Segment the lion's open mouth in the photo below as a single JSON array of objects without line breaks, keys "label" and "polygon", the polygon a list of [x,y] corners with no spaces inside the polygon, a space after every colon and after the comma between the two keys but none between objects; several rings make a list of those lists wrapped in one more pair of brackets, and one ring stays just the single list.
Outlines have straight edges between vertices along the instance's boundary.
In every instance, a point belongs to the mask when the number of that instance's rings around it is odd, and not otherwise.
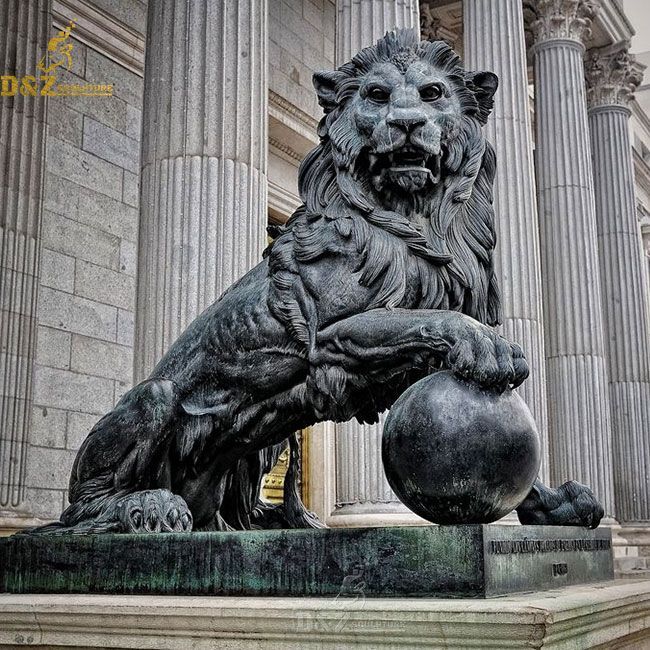
[{"label": "lion's open mouth", "polygon": [[403,175],[413,178],[421,177],[419,185],[429,181],[434,185],[440,182],[441,176],[441,154],[430,154],[422,150],[411,147],[405,147],[399,150],[382,154],[369,154],[370,169],[374,174],[387,175],[394,178]]}]

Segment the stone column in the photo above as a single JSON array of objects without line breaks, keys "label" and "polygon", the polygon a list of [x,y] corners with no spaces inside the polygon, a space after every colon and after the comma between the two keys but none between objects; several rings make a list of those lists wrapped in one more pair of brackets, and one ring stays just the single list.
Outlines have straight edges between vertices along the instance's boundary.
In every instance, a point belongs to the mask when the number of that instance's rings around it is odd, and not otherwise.
[{"label": "stone column", "polygon": [[[0,97],[0,167],[2,174],[0,185],[0,509],[19,509],[24,499],[24,484],[32,395],[32,372],[36,330],[36,304],[40,266],[41,200],[46,122],[46,97],[25,95],[19,91],[21,78],[25,75],[38,75],[37,65],[47,48],[51,19],[48,0],[5,0],[0,13],[0,74],[17,78],[16,95]],[[3,91],[11,92],[12,82],[3,76]]]},{"label": "stone column", "polygon": [[613,48],[589,52],[586,66],[589,125],[593,158],[596,212],[608,372],[614,459],[614,488],[617,518],[622,522],[650,520],[650,313],[648,307],[648,289],[640,231],[636,216],[631,145],[629,135],[629,118],[631,113],[627,105],[643,76],[627,53],[627,43]]},{"label": "stone column", "polygon": [[547,370],[552,483],[557,484],[571,478],[590,485],[604,505],[608,516],[614,513],[610,416],[604,344],[593,181],[584,80],[583,43],[597,4],[583,0],[536,0],[530,8],[534,11],[530,25],[534,40],[533,51],[535,77],[536,154],[539,216],[542,256],[542,280]]},{"label": "stone column", "polygon": [[349,60],[361,49],[371,45],[388,31],[395,28],[414,27],[419,28],[419,5],[417,0],[337,0],[336,43],[336,65],[341,65]]},{"label": "stone column", "polygon": [[532,140],[529,111],[525,37],[522,4],[520,0],[463,0],[465,66],[470,69],[492,71],[499,76],[499,88],[495,97],[495,105],[485,130],[488,139],[495,148],[497,163],[494,200],[497,236],[495,263],[502,295],[504,336],[519,343],[525,351],[532,373],[519,391],[529,406],[539,428],[545,453],[540,474],[543,481],[548,479],[548,455],[546,377],[543,333],[539,231],[533,163]]},{"label": "stone column", "polygon": [[261,259],[267,220],[267,12],[266,0],[162,0],[149,4],[144,92],[140,228],[135,351],[136,379],[142,379],[189,323],[227,287]]},{"label": "stone column", "polygon": [[[385,478],[381,456],[382,421],[375,425],[361,425],[354,421],[336,425],[335,445],[336,451],[336,495],[334,516],[327,520],[330,525],[381,525],[389,521],[402,523],[422,521],[408,510],[393,493]],[[388,31],[395,28],[412,27],[419,28],[419,8],[417,0],[337,0],[336,47],[336,65],[342,65],[361,49],[373,44]]]}]

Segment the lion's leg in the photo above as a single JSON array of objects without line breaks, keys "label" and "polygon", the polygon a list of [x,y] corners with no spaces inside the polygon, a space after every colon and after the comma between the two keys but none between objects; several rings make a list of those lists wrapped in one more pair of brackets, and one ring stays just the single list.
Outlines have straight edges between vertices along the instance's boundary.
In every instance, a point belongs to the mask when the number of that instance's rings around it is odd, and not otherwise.
[{"label": "lion's leg", "polygon": [[570,525],[596,528],[604,515],[604,509],[594,495],[590,488],[575,481],[568,481],[556,489],[547,487],[537,480],[526,499],[517,509],[518,518],[522,524],[537,525]]},{"label": "lion's leg", "polygon": [[340,368],[345,373],[384,382],[398,372],[435,360],[441,362],[459,375],[473,380],[486,387],[502,390],[509,385],[518,386],[528,376],[528,366],[518,345],[509,343],[494,330],[471,318],[457,312],[437,310],[390,310],[376,309],[341,320],[318,333],[310,361],[314,370],[321,368]]},{"label": "lion's leg", "polygon": [[59,529],[94,532],[108,531],[121,532],[152,532],[191,529],[192,517],[184,500],[169,491],[168,452],[169,444],[176,426],[182,414],[179,409],[180,399],[175,384],[167,380],[158,379],[143,382],[126,393],[114,409],[95,425],[79,450],[73,468],[70,483],[70,505],[62,514]]}]

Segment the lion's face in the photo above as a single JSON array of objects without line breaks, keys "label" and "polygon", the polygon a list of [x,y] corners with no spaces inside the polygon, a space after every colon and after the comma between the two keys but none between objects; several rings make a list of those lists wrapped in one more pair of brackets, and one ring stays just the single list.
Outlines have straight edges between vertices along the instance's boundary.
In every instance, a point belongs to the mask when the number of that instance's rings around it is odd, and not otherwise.
[{"label": "lion's face", "polygon": [[416,30],[401,30],[387,35],[374,46],[366,48],[337,70],[314,74],[314,82],[325,117],[319,130],[325,150],[330,147],[340,189],[348,203],[366,211],[376,204],[395,211],[401,203],[424,203],[448,177],[465,175],[459,168],[479,150],[473,144],[483,140],[480,128],[489,114],[497,84],[497,76],[488,72],[466,72],[458,57],[445,42],[420,42]]},{"label": "lion's face", "polygon": [[356,161],[356,174],[367,172],[376,191],[420,192],[431,189],[441,182],[443,171],[442,159],[451,142],[458,135],[462,118],[462,109],[454,84],[444,73],[420,58],[401,71],[391,62],[378,63],[362,79],[356,95],[349,100],[347,110],[351,112],[353,121],[363,141],[361,154]]}]

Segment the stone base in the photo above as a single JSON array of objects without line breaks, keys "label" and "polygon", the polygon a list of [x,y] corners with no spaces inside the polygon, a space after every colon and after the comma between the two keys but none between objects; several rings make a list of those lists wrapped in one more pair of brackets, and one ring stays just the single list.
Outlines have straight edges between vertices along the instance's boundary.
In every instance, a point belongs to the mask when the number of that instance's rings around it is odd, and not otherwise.
[{"label": "stone base", "polygon": [[490,597],[516,592],[540,590],[613,579],[611,531],[561,527],[469,525],[376,528],[372,529],[271,530],[228,533],[208,533],[141,535],[18,536],[0,540],[0,592],[23,593],[80,593],[245,596],[282,596],[411,597]]},{"label": "stone base", "polygon": [[456,650],[490,649],[497,650],[542,648],[546,650],[606,649],[645,650],[650,647],[650,581],[618,581],[595,586],[570,587],[545,593],[488,600],[442,599],[367,599],[362,594],[350,599],[180,597],[158,596],[0,595],[0,647],[65,648],[118,648],[182,650],[340,650],[344,648],[410,650],[417,648]]}]

